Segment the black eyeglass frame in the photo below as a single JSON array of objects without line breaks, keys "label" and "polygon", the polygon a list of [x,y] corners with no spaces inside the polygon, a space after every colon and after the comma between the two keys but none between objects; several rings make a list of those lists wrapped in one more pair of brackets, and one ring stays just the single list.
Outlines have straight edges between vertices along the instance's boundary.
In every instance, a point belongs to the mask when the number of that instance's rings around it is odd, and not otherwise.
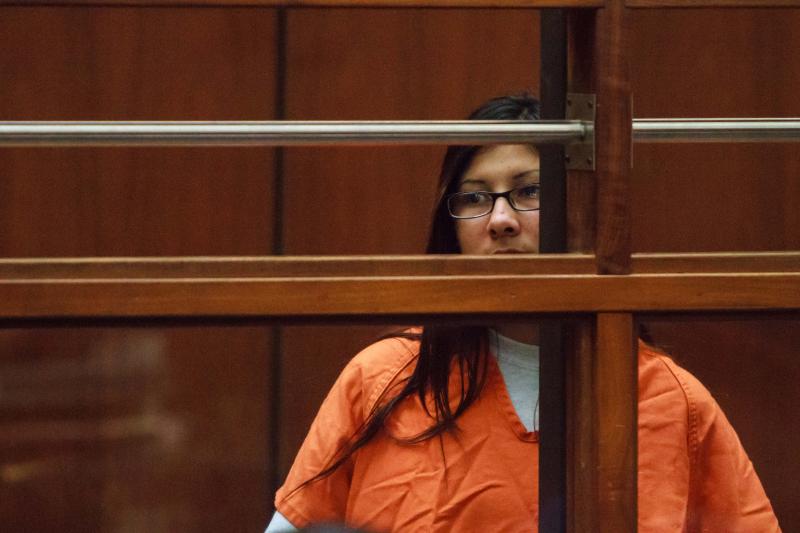
[{"label": "black eyeglass frame", "polygon": [[[511,194],[516,191],[530,187],[536,187],[539,195],[542,188],[540,184],[526,184],[509,190],[504,192],[476,191],[469,191],[452,193],[446,197],[446,202],[449,215],[453,218],[461,220],[468,219],[479,218],[488,215],[493,211],[497,198],[504,198],[515,211],[526,212],[539,210],[541,207],[529,208],[520,208],[516,206]],[[454,214],[451,205],[451,199],[466,196],[466,195],[479,194],[488,195],[492,200],[491,206],[486,212],[479,215],[465,216],[459,216]]]}]

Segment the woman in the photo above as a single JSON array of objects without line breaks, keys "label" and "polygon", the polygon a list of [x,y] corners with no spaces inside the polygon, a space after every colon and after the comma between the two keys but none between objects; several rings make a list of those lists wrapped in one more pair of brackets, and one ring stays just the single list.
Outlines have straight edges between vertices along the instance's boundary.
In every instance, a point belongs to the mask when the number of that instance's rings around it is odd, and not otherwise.
[{"label": "woman", "polygon": [[[321,522],[340,523],[373,531],[532,531],[538,530],[538,334],[531,325],[457,326],[430,325],[379,341],[358,354],[345,368],[320,409],[286,481],[276,496],[276,514],[267,531],[277,531]],[[759,481],[734,432],[707,390],[692,376],[646,344],[639,343],[639,531],[779,531],[777,522]],[[449,148],[444,160],[428,252],[476,254],[537,253],[539,238],[539,154],[533,145],[494,145]],[[472,114],[469,119],[538,120],[539,103],[528,95],[494,98]]]}]

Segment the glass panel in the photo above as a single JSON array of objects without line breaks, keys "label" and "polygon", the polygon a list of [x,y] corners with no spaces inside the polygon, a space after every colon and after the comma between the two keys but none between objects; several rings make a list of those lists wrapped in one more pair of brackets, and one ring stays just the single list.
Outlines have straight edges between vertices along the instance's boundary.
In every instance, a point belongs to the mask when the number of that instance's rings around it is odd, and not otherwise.
[{"label": "glass panel", "polygon": [[[800,316],[796,314],[769,318],[749,317],[701,318],[688,316],[654,317],[643,320],[642,324],[654,347],[673,358],[654,364],[640,364],[639,449],[640,517],[650,509],[644,499],[643,485],[672,490],[672,501],[663,493],[654,501],[662,509],[650,519],[666,519],[667,501],[685,502],[685,494],[678,490],[682,475],[689,472],[689,516],[696,527],[712,530],[767,530],[765,514],[759,519],[758,503],[764,501],[757,483],[746,476],[746,461],[737,464],[738,450],[743,449],[749,457],[784,531],[792,531],[800,528],[800,514],[796,505],[800,467],[796,459],[800,430],[795,414],[800,408],[800,358]],[[677,410],[684,410],[689,406],[688,439],[670,444],[668,438],[688,420],[676,415],[672,429],[666,425]],[[659,472],[664,464],[674,482],[671,486],[661,485],[652,475]],[[674,444],[684,449],[686,441],[694,451],[694,463],[688,465]],[[754,521],[735,525],[736,509]],[[740,444],[730,435],[738,435]]]},{"label": "glass panel", "polygon": [[[800,103],[794,95],[800,82],[800,68],[790,60],[789,51],[800,47],[800,33],[793,30],[800,24],[799,10],[715,9],[651,9],[631,11],[631,77],[635,118],[738,117],[800,117]],[[642,252],[684,252],[800,250],[800,215],[794,207],[800,203],[800,186],[796,177],[800,169],[794,143],[678,144],[635,144],[632,189],[632,250]]]},{"label": "glass panel", "polygon": [[[346,421],[395,396],[416,365],[418,328],[400,325],[351,323],[338,325],[118,327],[36,327],[0,329],[0,520],[11,531],[197,531],[262,530],[270,519],[274,490],[285,483],[291,489],[320,471],[312,460],[307,471],[289,473],[295,460],[308,461],[308,452],[297,453],[306,436],[331,453],[341,450],[325,439],[352,437]],[[447,372],[450,358],[435,355],[449,351],[477,356],[476,376],[486,374],[486,381],[470,408],[456,420],[461,431],[411,444],[400,442],[427,429],[433,422],[413,395],[391,414],[352,466],[341,467],[356,481],[341,490],[352,491],[346,517],[370,530],[386,530],[403,520],[423,520],[431,512],[451,522],[455,530],[512,501],[514,510],[501,518],[522,528],[532,524],[537,506],[539,428],[542,423],[539,394],[551,385],[539,377],[539,330],[530,322],[491,321],[491,326],[438,321],[427,327],[440,333],[431,361]],[[449,390],[454,408],[461,390],[453,370]],[[347,393],[341,412],[330,408],[330,397]],[[373,516],[376,493],[386,502],[386,510]],[[401,501],[417,493],[412,516]],[[340,493],[323,491],[322,502],[336,501]],[[321,408],[326,420],[308,430]],[[347,366],[346,385],[333,385]],[[342,522],[346,516],[311,515]],[[313,500],[298,495],[292,505]],[[447,476],[428,474],[446,468]],[[554,512],[554,499],[545,512]],[[491,481],[495,489],[482,490]],[[468,495],[471,503],[458,503]]]},{"label": "glass panel", "polygon": [[267,494],[271,466],[268,461],[270,368],[271,330],[263,327],[185,327],[177,328],[52,329],[42,328],[0,330],[0,516],[7,531],[208,531],[255,530],[262,527],[271,506]]},{"label": "glass panel", "polygon": [[[0,120],[379,120],[460,119],[487,97],[538,87],[539,14],[537,10],[445,9],[291,9],[281,18],[275,9],[196,9],[15,6],[3,8],[0,31],[13,45],[0,49],[0,61],[9,68],[0,107]],[[271,148],[8,148],[4,153],[0,257],[418,253],[422,253],[443,149],[419,146],[398,148],[291,148],[279,158]],[[278,50],[279,35],[285,35],[284,50]],[[274,91],[282,86],[280,102]],[[53,48],[54,40],[67,44]]]}]

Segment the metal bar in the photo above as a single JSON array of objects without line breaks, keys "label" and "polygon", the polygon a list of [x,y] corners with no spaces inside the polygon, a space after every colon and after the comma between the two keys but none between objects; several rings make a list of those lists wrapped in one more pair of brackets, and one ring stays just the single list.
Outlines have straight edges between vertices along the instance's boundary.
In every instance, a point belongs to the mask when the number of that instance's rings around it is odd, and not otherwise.
[{"label": "metal bar", "polygon": [[[145,146],[172,145],[249,145],[270,146],[440,144],[478,144],[519,142],[549,144],[564,144],[590,137],[595,132],[591,122],[574,120],[546,120],[534,122],[480,121],[324,121],[314,122],[285,121],[241,122],[46,122],[10,121],[0,122],[0,146],[76,146],[80,145]],[[633,140],[641,143],[716,142],[800,142],[800,118],[708,119],[680,119],[633,119]]]},{"label": "metal bar", "polygon": [[800,118],[762,118],[740,119],[719,118],[693,119],[676,118],[678,119],[634,119],[633,124],[633,138],[635,142],[661,142],[666,143],[689,142],[781,142],[800,141]]},{"label": "metal bar", "polygon": [[[540,411],[539,484],[539,530],[557,533],[566,532],[566,464],[567,448],[565,374],[566,368],[562,339],[564,333],[561,321],[546,320],[539,323],[540,351],[539,405]],[[567,85],[567,50],[566,9],[543,9],[540,14],[540,53],[541,63],[540,76],[541,118],[548,120],[563,120],[565,116]],[[563,253],[566,249],[566,175],[563,146],[540,146],[540,168],[543,202],[540,214],[540,253]]]},{"label": "metal bar", "polygon": [[247,145],[271,146],[302,145],[457,144],[475,144],[516,142],[533,143],[561,143],[584,138],[592,125],[579,121],[539,121],[532,123],[505,121],[334,121],[321,122],[279,121],[259,122],[0,122],[0,145],[12,146],[95,145]]}]

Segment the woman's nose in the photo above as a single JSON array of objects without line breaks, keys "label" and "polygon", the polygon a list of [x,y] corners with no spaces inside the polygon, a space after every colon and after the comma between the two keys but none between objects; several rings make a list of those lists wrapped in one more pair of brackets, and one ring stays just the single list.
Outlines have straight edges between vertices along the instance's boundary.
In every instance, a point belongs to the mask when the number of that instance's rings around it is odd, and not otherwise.
[{"label": "woman's nose", "polygon": [[488,227],[490,233],[493,238],[497,238],[505,236],[516,236],[520,231],[520,225],[516,215],[516,211],[513,209],[505,198],[497,198],[490,216]]}]

